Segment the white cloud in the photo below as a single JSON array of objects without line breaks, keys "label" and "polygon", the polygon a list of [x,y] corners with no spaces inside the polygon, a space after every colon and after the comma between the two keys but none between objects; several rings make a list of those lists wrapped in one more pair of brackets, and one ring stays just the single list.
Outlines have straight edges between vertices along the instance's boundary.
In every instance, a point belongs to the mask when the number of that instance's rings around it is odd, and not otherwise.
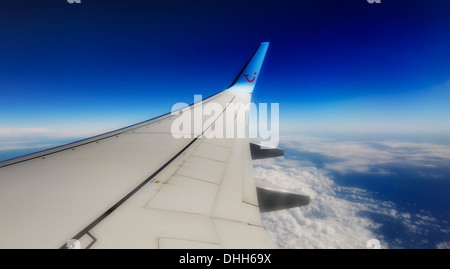
[{"label": "white cloud", "polygon": [[[389,242],[380,232],[383,225],[388,225],[382,220],[388,220],[399,225],[409,235],[426,235],[430,230],[439,231],[445,234],[450,234],[450,230],[444,221],[439,221],[428,212],[422,210],[417,213],[405,212],[403,208],[399,208],[393,202],[376,199],[374,194],[364,189],[353,187],[345,187],[335,184],[329,176],[332,172],[347,173],[353,172],[376,173],[389,175],[389,171],[372,169],[378,164],[400,163],[404,162],[416,165],[431,165],[430,160],[448,161],[450,151],[450,147],[429,144],[413,143],[401,141],[377,142],[364,143],[360,142],[338,142],[334,140],[310,137],[282,137],[285,148],[318,153],[333,159],[319,168],[309,161],[299,160],[289,156],[279,158],[254,161],[254,172],[255,178],[277,187],[310,195],[311,201],[309,205],[304,207],[262,214],[263,225],[276,242],[280,248],[366,248],[367,241],[374,238],[379,240],[382,248],[403,248],[406,238],[397,238]],[[437,247],[448,248],[448,242],[443,242]]]},{"label": "white cloud", "polygon": [[41,141],[28,141],[4,142],[0,141],[0,151],[18,150],[27,149],[35,149],[48,148],[52,147],[57,146],[57,144],[51,143],[44,143]]},{"label": "white cloud", "polygon": [[27,149],[34,149],[52,147],[57,144],[46,141],[43,138],[48,136],[53,133],[50,129],[41,127],[35,128],[0,128],[0,151],[18,150]]},{"label": "white cloud", "polygon": [[52,131],[46,128],[40,127],[36,127],[38,128],[0,128],[0,138],[4,139],[5,138],[29,137],[34,136],[47,135],[52,132]]},{"label": "white cloud", "polygon": [[42,148],[53,147],[59,145],[61,140],[65,140],[69,139],[76,140],[93,136],[107,132],[112,130],[109,128],[100,127],[96,128],[79,128],[75,127],[65,128],[61,127],[55,128],[40,127],[8,128],[0,128],[0,151]]},{"label": "white cloud", "polygon": [[[273,159],[257,161],[254,165],[254,173],[256,178],[284,189],[287,189],[310,195],[312,201],[308,206],[262,214],[263,225],[276,242],[280,248],[365,248],[367,241],[377,236],[371,231],[379,226],[367,217],[361,216],[359,212],[370,210],[370,206],[339,198],[336,192],[342,192],[331,179],[313,167],[304,167],[299,161]],[[354,188],[345,190],[355,198],[367,197],[367,191]],[[384,242],[381,247],[388,247]],[[382,238],[377,238],[380,242]]]},{"label": "white cloud", "polygon": [[282,143],[288,147],[301,151],[317,153],[333,158],[334,162],[327,162],[323,168],[344,174],[353,172],[387,174],[391,172],[378,168],[374,172],[373,168],[378,165],[385,164],[412,164],[416,166],[429,167],[435,166],[436,162],[450,161],[450,146],[442,145],[436,145],[428,143],[416,143],[404,141],[373,141],[367,142],[337,141],[332,139],[322,138],[315,138],[304,136],[285,136],[281,138]]},{"label": "white cloud", "polygon": [[86,124],[85,126],[71,125],[67,126],[41,127],[31,127],[9,128],[0,128],[0,139],[4,140],[8,139],[8,140],[20,138],[40,137],[51,138],[65,138],[88,137],[100,134],[116,129],[121,128],[116,126],[100,125]]},{"label": "white cloud", "polygon": [[438,244],[437,244],[436,248],[439,249],[450,249],[450,242],[442,242]]}]

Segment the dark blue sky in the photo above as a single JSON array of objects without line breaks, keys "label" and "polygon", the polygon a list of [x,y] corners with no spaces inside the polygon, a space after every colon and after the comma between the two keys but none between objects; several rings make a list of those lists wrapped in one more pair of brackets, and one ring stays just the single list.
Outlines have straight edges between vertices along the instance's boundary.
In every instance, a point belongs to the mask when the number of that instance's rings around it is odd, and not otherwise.
[{"label": "dark blue sky", "polygon": [[175,102],[193,103],[193,94],[208,96],[225,88],[230,84],[260,42],[269,41],[270,46],[254,95],[254,102],[280,103],[281,132],[339,132],[406,135],[413,133],[449,135],[450,109],[448,105],[450,93],[450,1],[382,0],[382,4],[369,4],[366,0],[240,1],[142,1],[82,0],[82,4],[69,4],[64,0],[21,1],[3,0],[0,4],[0,129],[52,130],[63,136],[84,135],[83,131],[112,129],[147,119],[169,111]]}]

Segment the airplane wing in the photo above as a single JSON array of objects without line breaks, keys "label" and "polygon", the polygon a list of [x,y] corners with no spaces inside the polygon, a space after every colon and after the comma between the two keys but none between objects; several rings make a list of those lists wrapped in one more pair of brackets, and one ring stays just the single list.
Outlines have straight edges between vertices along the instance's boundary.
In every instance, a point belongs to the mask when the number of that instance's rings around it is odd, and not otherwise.
[{"label": "airplane wing", "polygon": [[[0,248],[230,248],[273,248],[274,244],[261,226],[260,213],[261,203],[267,204],[270,197],[270,188],[257,188],[252,172],[252,158],[281,156],[279,149],[265,151],[250,143],[247,132],[249,107],[252,92],[269,44],[262,42],[229,88],[210,97],[183,108],[150,120],[91,138],[0,163]],[[286,193],[278,192],[278,196],[286,199]],[[304,202],[294,200],[294,207]],[[287,199],[292,203],[292,196],[287,195]],[[246,135],[238,136],[243,129]],[[266,198],[257,197],[262,192]]]}]

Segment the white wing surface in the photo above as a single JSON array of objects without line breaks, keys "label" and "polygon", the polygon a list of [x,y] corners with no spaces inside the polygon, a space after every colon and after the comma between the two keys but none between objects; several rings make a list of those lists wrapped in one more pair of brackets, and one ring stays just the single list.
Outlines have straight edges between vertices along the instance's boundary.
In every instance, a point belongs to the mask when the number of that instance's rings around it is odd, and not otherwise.
[{"label": "white wing surface", "polygon": [[229,88],[190,106],[160,117],[99,136],[0,163],[0,248],[64,248],[68,247],[95,248],[270,248],[274,246],[261,225],[257,192],[252,170],[252,160],[248,136],[248,115],[252,92],[268,47],[268,43],[262,43]]}]

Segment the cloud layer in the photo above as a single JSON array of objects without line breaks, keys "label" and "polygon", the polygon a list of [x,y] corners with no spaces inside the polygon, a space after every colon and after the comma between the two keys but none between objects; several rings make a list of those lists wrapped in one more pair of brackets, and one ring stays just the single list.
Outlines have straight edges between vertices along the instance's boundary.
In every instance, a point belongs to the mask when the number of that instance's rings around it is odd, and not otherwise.
[{"label": "cloud layer", "polygon": [[[280,188],[291,190],[306,194],[311,197],[311,204],[304,207],[267,213],[262,214],[263,225],[269,233],[275,240],[280,248],[365,248],[367,241],[376,237],[372,230],[377,227],[369,218],[360,216],[359,212],[370,209],[365,205],[338,198],[334,182],[314,167],[306,167],[297,161],[263,160],[256,163],[254,169],[255,177],[265,182],[276,185]],[[351,192],[355,196],[366,196],[364,190],[354,188]]]},{"label": "cloud layer", "polygon": [[[401,239],[391,240],[385,237],[383,231],[396,232],[396,229],[405,234],[427,236],[430,230],[437,231],[449,238],[450,226],[444,221],[438,220],[431,214],[423,210],[415,213],[409,212],[393,202],[380,200],[374,193],[362,188],[338,186],[330,176],[334,173],[346,174],[351,173],[376,173],[381,174],[390,172],[372,169],[380,164],[405,163],[421,166],[432,166],[450,160],[450,147],[430,144],[423,144],[400,141],[368,142],[338,142],[334,140],[309,137],[283,137],[285,149],[305,151],[321,154],[328,161],[319,165],[304,159],[297,159],[293,156],[254,161],[255,178],[278,187],[310,195],[311,203],[304,207],[262,214],[263,225],[281,248],[366,248],[370,238],[379,240],[382,248],[403,248],[405,242]],[[450,244],[444,239],[434,247],[439,248],[448,248]]]},{"label": "cloud layer", "polygon": [[354,172],[359,172],[363,173],[374,172],[384,173],[387,171],[373,171],[372,168],[382,164],[405,164],[424,167],[434,167],[450,160],[450,146],[425,143],[417,143],[405,141],[371,141],[365,142],[343,141],[337,141],[333,139],[309,137],[305,136],[287,136],[283,138],[283,142],[286,147],[299,151],[316,153],[333,159],[333,161],[327,162],[323,168],[344,174]]},{"label": "cloud layer", "polygon": [[30,150],[47,148],[56,146],[81,139],[89,137],[110,131],[110,129],[101,127],[97,128],[78,128],[75,126],[65,128],[54,128],[40,127],[18,128],[0,128],[0,153],[3,152],[15,150]]}]

